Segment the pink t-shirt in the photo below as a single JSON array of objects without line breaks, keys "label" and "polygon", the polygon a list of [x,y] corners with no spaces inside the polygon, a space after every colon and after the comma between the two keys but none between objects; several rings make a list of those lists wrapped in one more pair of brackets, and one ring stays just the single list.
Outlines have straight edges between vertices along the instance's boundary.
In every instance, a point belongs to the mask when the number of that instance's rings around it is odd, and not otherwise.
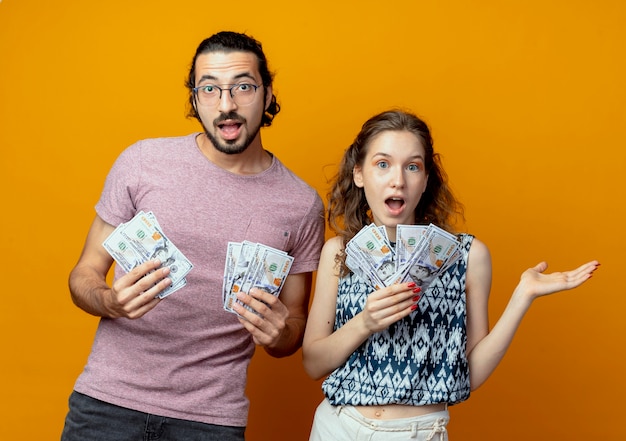
[{"label": "pink t-shirt", "polygon": [[201,154],[195,143],[196,133],[182,137],[145,140],[132,145],[119,156],[108,176],[96,211],[103,220],[115,226],[130,219],[140,210],[154,212],[165,234],[195,266],[187,276],[187,286],[167,297],[154,309],[138,320],[101,318],[87,365],[75,384],[76,391],[110,403],[148,413],[220,425],[243,426],[247,425],[248,401],[245,392],[248,365],[255,348],[251,337],[234,315],[223,310],[221,289],[224,272],[227,242],[248,240],[284,250],[294,257],[291,274],[316,271],[324,235],[323,204],[316,191],[292,173],[275,156],[269,169],[255,175],[243,176],[230,173],[214,165]]}]

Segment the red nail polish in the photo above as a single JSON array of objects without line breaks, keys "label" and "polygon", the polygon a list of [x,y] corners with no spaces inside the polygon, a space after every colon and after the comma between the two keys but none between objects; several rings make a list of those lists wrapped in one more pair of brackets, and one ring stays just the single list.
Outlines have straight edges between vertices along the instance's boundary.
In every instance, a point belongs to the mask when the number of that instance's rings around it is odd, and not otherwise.
[{"label": "red nail polish", "polygon": [[415,293],[419,293],[421,291],[421,287],[417,287],[413,289],[414,294]]},{"label": "red nail polish", "polygon": [[411,310],[414,311],[419,307],[415,304],[411,306]]},{"label": "red nail polish", "polygon": [[414,296],[412,299],[412,301],[416,302],[422,297],[418,296]]},{"label": "red nail polish", "polygon": [[410,288],[414,288],[416,285],[416,283],[415,282],[411,282],[406,285]]}]

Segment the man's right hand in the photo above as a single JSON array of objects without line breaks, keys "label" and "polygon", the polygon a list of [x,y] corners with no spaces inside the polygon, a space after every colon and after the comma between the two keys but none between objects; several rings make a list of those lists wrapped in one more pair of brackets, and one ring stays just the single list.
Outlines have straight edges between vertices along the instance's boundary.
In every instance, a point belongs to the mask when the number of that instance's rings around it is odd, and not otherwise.
[{"label": "man's right hand", "polygon": [[107,282],[107,275],[114,261],[102,244],[115,228],[96,216],[90,229],[81,255],[78,262],[70,274],[69,281],[69,286],[73,302],[79,307],[90,314],[101,317],[114,318],[126,317],[132,319],[139,318],[154,308],[160,301],[156,296],[172,283],[168,276],[171,270],[167,267],[160,268],[161,262],[157,260],[148,261],[138,266],[115,281],[111,288]]},{"label": "man's right hand", "polygon": [[109,293],[105,298],[105,306],[109,312],[109,317],[114,318],[123,317],[133,319],[139,318],[155,307],[161,300],[155,297],[168,286],[171,284],[171,279],[167,277],[170,271],[168,267],[160,268],[161,262],[157,259],[143,263],[115,281],[112,286]]}]

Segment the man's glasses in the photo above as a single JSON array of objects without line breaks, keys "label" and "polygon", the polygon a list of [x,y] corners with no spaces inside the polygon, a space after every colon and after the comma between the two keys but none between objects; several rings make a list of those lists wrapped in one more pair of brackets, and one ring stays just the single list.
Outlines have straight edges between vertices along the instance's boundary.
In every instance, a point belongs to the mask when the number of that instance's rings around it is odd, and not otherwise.
[{"label": "man's glasses", "polygon": [[234,102],[239,105],[246,105],[251,103],[254,99],[257,90],[260,86],[247,83],[240,83],[226,87],[220,87],[216,85],[209,84],[197,87],[192,89],[200,105],[205,105],[210,106],[215,105],[222,99],[222,92],[228,91]]}]

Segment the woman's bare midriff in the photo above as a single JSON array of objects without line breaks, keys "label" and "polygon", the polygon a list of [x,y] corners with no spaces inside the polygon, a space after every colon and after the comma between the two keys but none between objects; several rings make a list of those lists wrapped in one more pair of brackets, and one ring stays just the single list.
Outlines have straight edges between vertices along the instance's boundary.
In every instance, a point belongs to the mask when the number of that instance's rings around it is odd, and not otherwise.
[{"label": "woman's bare midriff", "polygon": [[445,410],[446,406],[445,402],[440,404],[437,404],[418,406],[391,404],[392,405],[368,406],[355,406],[355,409],[366,418],[383,420],[415,417]]}]

